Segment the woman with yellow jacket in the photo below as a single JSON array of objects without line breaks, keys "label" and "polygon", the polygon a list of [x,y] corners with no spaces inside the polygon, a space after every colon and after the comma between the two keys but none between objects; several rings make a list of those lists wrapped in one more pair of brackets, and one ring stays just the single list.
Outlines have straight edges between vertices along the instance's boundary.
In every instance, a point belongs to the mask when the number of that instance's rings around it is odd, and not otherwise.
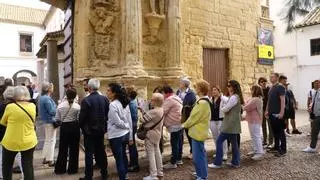
[{"label": "woman with yellow jacket", "polygon": [[195,85],[197,94],[199,97],[199,99],[194,106],[194,108],[192,109],[190,117],[187,120],[182,126],[186,129],[188,129],[188,134],[192,139],[193,161],[196,171],[196,176],[198,180],[208,179],[207,158],[206,151],[204,146],[204,142],[208,136],[209,127],[209,123],[211,116],[210,100],[209,99],[208,94],[210,86],[209,83],[203,80],[199,80]]},{"label": "woman with yellow jacket", "polygon": [[22,164],[24,176],[24,179],[30,180],[34,180],[33,159],[33,153],[38,141],[37,140],[34,123],[35,118],[36,114],[36,107],[33,103],[27,102],[30,100],[30,96],[29,92],[27,88],[23,86],[18,86],[14,88],[14,98],[16,102],[7,105],[4,113],[0,123],[6,127],[6,131],[3,138],[2,142],[3,150],[3,168],[3,179],[12,179],[12,168],[15,157],[19,151],[22,156]]}]

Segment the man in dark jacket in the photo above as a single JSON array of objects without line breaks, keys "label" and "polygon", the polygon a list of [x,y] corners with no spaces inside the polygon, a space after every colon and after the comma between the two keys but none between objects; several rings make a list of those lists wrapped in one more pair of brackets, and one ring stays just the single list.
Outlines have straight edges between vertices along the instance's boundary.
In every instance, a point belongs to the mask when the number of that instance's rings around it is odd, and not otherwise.
[{"label": "man in dark jacket", "polygon": [[81,107],[79,121],[80,127],[82,131],[84,136],[85,156],[85,177],[78,180],[91,180],[93,175],[93,153],[97,162],[97,163],[101,170],[101,175],[102,179],[107,179],[107,162],[105,149],[104,144],[104,135],[106,132],[107,122],[109,107],[109,102],[106,97],[103,96],[98,93],[98,90],[100,86],[100,81],[96,79],[90,79],[88,83],[88,87],[90,95],[84,98],[81,103]]},{"label": "man in dark jacket", "polygon": [[[196,94],[190,88],[191,81],[187,78],[181,78],[180,81],[180,88],[177,92],[177,94],[181,99],[183,102],[182,114],[181,123],[185,122],[189,117],[191,113],[193,107],[196,101]],[[191,142],[192,144],[192,140],[188,133],[188,129],[185,129],[185,130],[188,140],[190,147],[190,154],[189,158],[192,158],[192,147]]]}]

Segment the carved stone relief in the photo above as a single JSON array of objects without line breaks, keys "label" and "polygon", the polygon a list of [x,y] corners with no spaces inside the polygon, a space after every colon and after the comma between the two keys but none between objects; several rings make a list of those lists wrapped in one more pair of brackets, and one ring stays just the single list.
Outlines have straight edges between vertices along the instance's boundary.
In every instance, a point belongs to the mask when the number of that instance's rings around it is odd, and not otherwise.
[{"label": "carved stone relief", "polygon": [[[93,0],[93,1],[90,13],[89,21],[94,31],[94,35],[93,39],[94,43],[92,43],[94,46],[94,57],[90,57],[91,61],[94,59],[110,62],[108,63],[103,63],[103,65],[115,65],[110,60],[115,58],[115,56],[120,56],[116,52],[113,46],[117,46],[119,41],[115,38],[116,34],[116,18],[118,15],[120,10],[119,6],[119,2],[115,0]],[[95,64],[97,63],[92,63]]]}]

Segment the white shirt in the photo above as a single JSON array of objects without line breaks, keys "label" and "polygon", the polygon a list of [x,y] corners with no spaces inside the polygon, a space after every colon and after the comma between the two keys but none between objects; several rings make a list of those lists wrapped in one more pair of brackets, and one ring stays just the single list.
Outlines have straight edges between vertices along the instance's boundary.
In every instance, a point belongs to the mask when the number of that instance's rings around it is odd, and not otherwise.
[{"label": "white shirt", "polygon": [[78,103],[74,102],[71,106],[71,109],[68,101],[64,101],[58,105],[55,118],[56,121],[69,122],[78,121],[79,119],[80,109],[80,105]]},{"label": "white shirt", "polygon": [[109,107],[108,118],[108,139],[111,139],[120,137],[125,135],[129,132],[129,139],[131,140],[133,139],[132,128],[132,122],[130,110],[128,105],[125,109],[119,100],[115,100],[110,103]]},{"label": "white shirt", "polygon": [[230,111],[234,106],[236,106],[239,100],[240,99],[236,96],[238,95],[232,95],[227,102],[221,109],[222,112],[226,113]]}]

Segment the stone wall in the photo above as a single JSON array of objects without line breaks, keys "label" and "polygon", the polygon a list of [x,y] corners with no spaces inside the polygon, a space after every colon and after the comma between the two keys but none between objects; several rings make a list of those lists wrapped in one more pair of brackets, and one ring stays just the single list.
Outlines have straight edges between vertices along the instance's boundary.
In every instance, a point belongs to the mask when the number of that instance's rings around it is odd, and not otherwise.
[{"label": "stone wall", "polygon": [[202,57],[203,48],[225,48],[229,49],[229,78],[238,80],[242,85],[245,92],[249,92],[250,85],[254,84],[259,76],[267,76],[271,71],[273,67],[257,64],[257,29],[261,26],[260,19],[260,0],[200,0],[196,1],[192,0],[184,0],[181,7],[182,21],[182,38],[181,42],[182,50],[181,49],[183,71],[187,73],[188,75],[197,79],[202,78],[203,74],[202,73],[203,64]]}]

